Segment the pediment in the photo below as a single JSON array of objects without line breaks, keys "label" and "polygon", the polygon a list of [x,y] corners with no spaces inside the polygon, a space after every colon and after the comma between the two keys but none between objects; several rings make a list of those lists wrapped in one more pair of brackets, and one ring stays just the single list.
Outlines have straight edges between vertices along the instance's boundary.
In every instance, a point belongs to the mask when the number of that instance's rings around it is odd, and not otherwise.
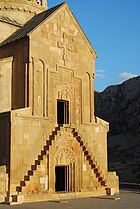
[{"label": "pediment", "polygon": [[60,19],[64,21],[62,22],[68,21],[69,18],[70,24],[72,24],[74,28],[75,27],[83,40],[87,46],[89,50],[94,57],[95,58],[97,58],[98,57],[95,51],[87,37],[79,24],[76,18],[71,11],[68,5],[66,4],[68,3],[63,3],[62,5],[57,8],[59,9],[57,9],[49,16],[40,23],[37,27],[32,30],[29,34],[31,33],[43,24],[46,23],[44,24],[50,23],[54,21],[56,19],[57,22],[60,17],[62,18]]},{"label": "pediment", "polygon": [[36,15],[30,20],[21,28],[14,33],[1,43],[0,46],[6,45],[13,42],[26,37],[33,33],[33,32],[37,30],[42,26],[40,25],[44,25],[44,23],[48,23],[52,21],[59,16],[61,16],[61,18],[63,18],[64,23],[66,20],[66,18],[69,18],[71,22],[72,25],[76,28],[80,35],[83,40],[87,46],[87,47],[91,53],[94,57],[95,58],[97,58],[97,55],[94,49],[88,39],[75,17],[66,3],[62,3],[62,4],[56,6],[41,13],[37,15]]}]

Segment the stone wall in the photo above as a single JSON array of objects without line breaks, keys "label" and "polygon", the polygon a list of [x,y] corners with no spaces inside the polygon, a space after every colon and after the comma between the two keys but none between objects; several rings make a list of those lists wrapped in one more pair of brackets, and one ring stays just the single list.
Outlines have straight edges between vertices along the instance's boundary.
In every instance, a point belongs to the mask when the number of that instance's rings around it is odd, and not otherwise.
[{"label": "stone wall", "polygon": [[12,78],[12,62],[13,58],[11,57],[9,57],[5,59],[0,59],[0,112],[7,112],[11,110],[11,94]]},{"label": "stone wall", "polygon": [[[48,103],[49,119],[56,123],[54,116],[56,113],[56,107],[55,102],[60,97],[55,94],[61,94],[64,90],[71,99],[70,104],[70,109],[75,109],[76,110],[71,112],[70,123],[73,124],[83,123],[88,124],[92,121],[93,117],[94,109],[94,101],[93,80],[92,76],[95,72],[95,68],[94,66],[96,55],[83,33],[79,27],[77,23],[70,13],[69,9],[64,7],[64,9],[59,12],[47,21],[40,25],[35,31],[31,33],[30,38],[30,64],[30,68],[29,72],[33,74],[30,76],[30,88],[36,94],[30,95],[29,100],[30,105],[35,109],[34,113],[38,115],[39,114],[36,107],[37,106],[41,108],[43,102],[42,97],[39,92],[41,90],[35,92],[36,88],[36,84],[34,81],[40,77],[42,77],[43,73],[48,70],[48,76],[46,72],[46,76],[48,80],[48,96],[49,100]],[[43,80],[41,84],[39,89],[43,86]]]},{"label": "stone wall", "polygon": [[7,170],[8,172],[9,162],[9,158],[10,152],[9,154],[10,146],[10,113],[8,112],[6,113],[0,113],[0,164],[1,166],[5,165],[7,166]]},{"label": "stone wall", "polygon": [[32,116],[31,113],[31,109],[29,108],[22,108],[24,109],[14,110],[11,113],[11,130],[12,134],[11,139],[11,174],[10,180],[11,184],[11,189],[10,187],[11,192],[15,190],[16,186],[19,185],[20,181],[24,179],[24,175],[26,175],[28,170],[30,169],[32,164],[34,164],[35,159],[37,159],[41,151],[43,146],[45,145],[45,141],[49,139],[49,135],[55,127],[54,125],[49,122],[48,118],[43,117],[41,118],[36,116]]},{"label": "stone wall", "polygon": [[3,202],[5,198],[7,190],[8,190],[8,178],[6,172],[6,166],[0,166],[0,202]]},{"label": "stone wall", "polygon": [[79,133],[81,137],[85,140],[85,142],[88,146],[88,150],[90,150],[90,151],[93,155],[98,164],[101,168],[102,170],[102,174],[103,172],[106,177],[108,168],[107,157],[107,138],[106,136],[109,128],[109,124],[101,119],[97,117],[96,116],[96,121],[94,124],[86,125],[82,124],[79,128],[77,125],[76,129]]},{"label": "stone wall", "polygon": [[[5,22],[0,21],[0,44],[2,42],[13,33],[18,29],[21,27],[16,25],[10,24],[8,24]],[[3,20],[5,18],[0,18],[0,20]],[[4,27],[4,31],[3,29]]]},{"label": "stone wall", "polygon": [[[28,59],[27,61],[28,55],[28,37],[26,40],[26,38],[21,41],[20,39],[17,43],[18,44],[10,44],[8,48],[6,47],[2,47],[0,51],[0,71],[1,75],[0,82],[1,88],[5,89],[4,90],[0,92],[0,111],[3,112],[9,111],[9,109],[18,109],[27,106],[27,93],[28,95],[26,83],[27,85],[27,79],[28,79],[26,75],[28,70]],[[9,102],[7,102],[8,98],[12,97],[11,98]],[[12,69],[10,70],[6,70],[10,68]],[[6,94],[6,98],[5,100],[5,96]],[[4,109],[4,105],[5,103],[5,107]],[[10,57],[12,58],[7,58]],[[12,59],[13,56],[13,61]]]}]

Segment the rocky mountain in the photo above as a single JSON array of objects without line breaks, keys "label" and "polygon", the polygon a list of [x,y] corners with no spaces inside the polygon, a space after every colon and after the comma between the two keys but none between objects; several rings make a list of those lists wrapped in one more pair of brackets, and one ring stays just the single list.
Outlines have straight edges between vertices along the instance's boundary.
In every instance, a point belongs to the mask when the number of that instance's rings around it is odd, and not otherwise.
[{"label": "rocky mountain", "polygon": [[109,170],[116,170],[120,178],[120,181],[125,182],[135,182],[140,183],[140,76],[137,77],[133,78],[126,81],[121,84],[107,87],[103,92],[95,92],[95,115],[109,122],[110,124],[110,130],[108,136],[108,142],[109,164]]}]

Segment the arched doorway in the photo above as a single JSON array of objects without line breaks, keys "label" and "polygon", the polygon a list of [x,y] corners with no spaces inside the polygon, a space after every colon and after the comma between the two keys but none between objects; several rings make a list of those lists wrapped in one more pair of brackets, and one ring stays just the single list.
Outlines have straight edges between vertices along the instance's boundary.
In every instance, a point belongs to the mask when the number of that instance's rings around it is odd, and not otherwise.
[{"label": "arched doorway", "polygon": [[75,158],[74,154],[72,150],[68,148],[62,148],[57,151],[55,159],[55,191],[58,192],[74,192],[75,190]]}]

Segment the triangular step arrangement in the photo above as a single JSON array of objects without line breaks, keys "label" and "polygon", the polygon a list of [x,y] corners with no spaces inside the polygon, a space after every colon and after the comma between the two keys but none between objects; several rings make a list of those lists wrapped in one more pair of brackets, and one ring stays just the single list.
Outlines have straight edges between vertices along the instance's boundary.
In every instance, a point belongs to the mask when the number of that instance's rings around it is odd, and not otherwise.
[{"label": "triangular step arrangement", "polygon": [[56,136],[58,131],[60,131],[60,129],[61,125],[57,127],[55,127],[55,131],[54,132],[53,130],[51,135],[49,135],[49,140],[46,140],[46,143],[41,151],[40,155],[38,155],[38,158],[32,166],[31,164],[31,168],[32,169],[28,170],[27,175],[24,176],[24,180],[22,181],[20,181],[20,186],[18,186],[17,185],[16,190],[18,193],[22,192],[23,187],[27,186],[26,185],[26,182],[30,181],[30,177],[34,175],[34,171],[36,171],[39,164],[40,166],[41,162],[49,149],[49,145],[50,146],[52,145],[52,141],[55,140],[55,136]]},{"label": "triangular step arrangement", "polygon": [[78,142],[79,142],[82,149],[86,158],[89,163],[89,164],[93,170],[95,174],[98,179],[98,182],[100,182],[101,186],[107,187],[105,179],[100,168],[99,168],[98,164],[95,159],[87,148],[87,146],[83,139],[78,135],[78,131],[77,133],[73,127],[73,137],[75,137]]},{"label": "triangular step arrangement", "polygon": [[[17,190],[18,194],[22,192],[24,187],[26,186],[26,182],[28,182],[30,181],[30,177],[34,175],[34,171],[36,171],[41,163],[41,162],[49,149],[49,148],[52,144],[52,141],[55,140],[55,136],[61,131],[61,127],[64,125],[60,125],[57,127],[55,127],[55,131],[52,131],[52,133],[49,137],[49,140],[46,140],[46,143],[38,156],[38,157],[37,161],[36,159],[33,165],[31,165],[31,169],[27,171],[27,175],[24,176],[24,180],[20,181],[20,186],[17,186],[16,188],[16,192]],[[83,139],[77,134],[79,133],[75,131],[75,128],[72,128],[68,127],[70,128],[74,138],[79,142],[83,152],[86,157],[86,158],[89,163],[89,164],[93,170],[95,174],[98,179],[98,183],[99,182],[101,186],[105,187],[106,186],[106,182],[104,177],[95,159],[92,155],[87,148],[87,146]]]}]

